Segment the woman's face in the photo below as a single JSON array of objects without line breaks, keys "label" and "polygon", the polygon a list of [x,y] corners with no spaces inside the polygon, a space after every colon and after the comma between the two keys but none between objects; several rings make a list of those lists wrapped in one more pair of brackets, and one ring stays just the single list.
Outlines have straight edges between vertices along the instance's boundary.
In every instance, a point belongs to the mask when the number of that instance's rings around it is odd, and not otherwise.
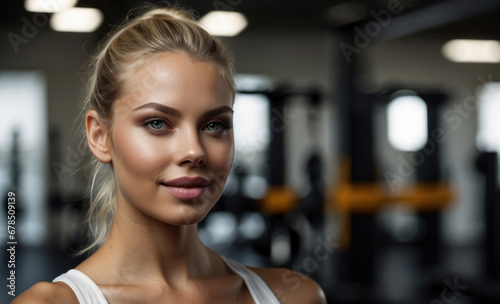
[{"label": "woman's face", "polygon": [[132,74],[125,85],[123,97],[114,102],[109,141],[112,165],[117,186],[118,205],[127,204],[125,210],[136,210],[159,221],[176,225],[194,224],[202,220],[220,197],[234,159],[234,143],[232,127],[232,94],[227,84],[219,74],[216,67],[206,61],[195,61],[181,53],[160,53]]}]

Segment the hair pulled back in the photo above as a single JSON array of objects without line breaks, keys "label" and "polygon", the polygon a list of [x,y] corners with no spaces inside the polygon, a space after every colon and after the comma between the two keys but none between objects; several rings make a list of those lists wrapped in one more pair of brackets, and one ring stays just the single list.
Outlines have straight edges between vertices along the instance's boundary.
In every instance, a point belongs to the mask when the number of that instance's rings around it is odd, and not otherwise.
[{"label": "hair pulled back", "polygon": [[[105,37],[97,51],[89,63],[88,69],[90,74],[87,91],[83,104],[83,112],[91,109],[95,110],[103,121],[111,126],[111,120],[114,102],[124,94],[126,82],[137,68],[148,62],[153,56],[161,52],[184,53],[194,60],[206,61],[213,64],[228,85],[234,96],[235,90],[231,55],[222,42],[216,37],[212,36],[199,26],[190,11],[171,7],[159,7],[150,5],[138,11],[137,17],[127,17],[125,21],[113,31]],[[90,159],[85,164],[91,168],[90,197],[87,218],[89,233],[91,240],[87,246],[79,252],[83,253],[93,251],[105,240],[114,217],[116,202],[115,182],[110,165],[102,163],[89,152]],[[82,141],[86,144],[86,132],[82,137]]]}]

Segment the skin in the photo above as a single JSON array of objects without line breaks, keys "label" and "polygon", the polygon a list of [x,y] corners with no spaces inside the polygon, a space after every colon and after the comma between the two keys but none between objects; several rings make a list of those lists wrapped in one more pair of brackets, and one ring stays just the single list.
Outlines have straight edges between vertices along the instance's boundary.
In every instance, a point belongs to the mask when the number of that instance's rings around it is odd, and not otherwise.
[{"label": "skin", "polygon": [[[207,214],[221,194],[234,158],[234,142],[232,128],[232,94],[215,67],[208,62],[196,61],[181,53],[161,53],[135,73],[122,97],[114,102],[112,122],[103,121],[95,111],[89,111],[86,116],[86,124],[89,148],[100,161],[111,164],[115,177],[117,196],[115,219],[107,239],[100,248],[76,268],[86,274],[99,286],[109,303],[254,303],[242,279],[228,268],[218,255],[203,245],[198,238],[197,225]],[[251,268],[270,286],[282,303],[326,303],[323,292],[315,282],[304,276],[286,269]],[[12,303],[79,303],[67,284],[42,282],[35,285]],[[192,201],[179,200],[164,189],[161,183],[184,176],[206,178],[211,183],[202,196]],[[165,106],[178,112],[163,111]]]}]

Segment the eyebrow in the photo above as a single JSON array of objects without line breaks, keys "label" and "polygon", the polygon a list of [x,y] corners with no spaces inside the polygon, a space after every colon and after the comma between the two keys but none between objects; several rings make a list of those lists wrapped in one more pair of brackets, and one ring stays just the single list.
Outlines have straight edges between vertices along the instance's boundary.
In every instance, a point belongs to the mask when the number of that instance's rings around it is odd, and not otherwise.
[{"label": "eyebrow", "polygon": [[169,115],[180,117],[181,115],[180,111],[174,108],[166,106],[161,104],[155,103],[151,102],[153,103],[147,103],[138,107],[133,110],[134,111],[146,108],[151,108]]},{"label": "eyebrow", "polygon": [[203,117],[210,117],[218,115],[224,113],[228,112],[232,114],[234,113],[234,110],[230,107],[226,105],[213,109],[208,111],[203,114]]},{"label": "eyebrow", "polygon": [[[134,111],[146,108],[151,108],[164,113],[170,115],[177,117],[180,117],[181,115],[180,111],[174,108],[170,107],[158,103],[150,102],[152,103],[147,103],[138,107],[133,110]],[[203,117],[210,117],[218,115],[224,113],[228,112],[232,114],[235,111],[230,107],[226,105],[225,105],[208,111],[203,114]]]}]

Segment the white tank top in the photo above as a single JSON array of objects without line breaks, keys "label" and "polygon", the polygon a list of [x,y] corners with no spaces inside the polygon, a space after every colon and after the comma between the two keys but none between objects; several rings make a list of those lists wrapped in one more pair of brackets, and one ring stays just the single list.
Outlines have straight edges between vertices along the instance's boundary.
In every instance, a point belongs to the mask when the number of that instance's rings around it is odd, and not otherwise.
[{"label": "white tank top", "polygon": [[[72,269],[54,279],[53,282],[64,282],[73,290],[80,304],[109,304],[97,285],[92,279],[82,272],[76,269]],[[278,304],[280,303],[267,284],[263,281],[261,277],[241,264],[228,258],[222,257],[229,268],[243,279],[253,299],[256,304]]]}]

